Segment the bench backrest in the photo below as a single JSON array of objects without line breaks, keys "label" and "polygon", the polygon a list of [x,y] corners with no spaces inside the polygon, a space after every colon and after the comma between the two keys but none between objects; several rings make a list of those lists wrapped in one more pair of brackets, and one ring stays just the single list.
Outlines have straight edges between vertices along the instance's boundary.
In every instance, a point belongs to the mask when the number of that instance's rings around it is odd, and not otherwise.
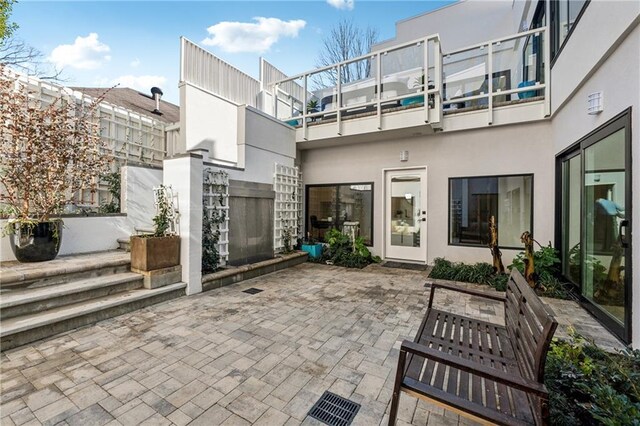
[{"label": "bench backrest", "polygon": [[544,378],[544,370],[547,351],[556,328],[557,323],[551,311],[540,299],[535,292],[527,283],[523,276],[514,268],[510,276],[506,291],[505,316],[506,328],[515,351],[523,375],[528,378],[542,383]]}]

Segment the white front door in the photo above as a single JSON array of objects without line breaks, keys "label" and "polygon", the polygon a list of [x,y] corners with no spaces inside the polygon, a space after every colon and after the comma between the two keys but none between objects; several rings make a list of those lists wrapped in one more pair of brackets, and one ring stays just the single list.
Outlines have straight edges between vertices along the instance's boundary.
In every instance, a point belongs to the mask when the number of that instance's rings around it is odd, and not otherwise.
[{"label": "white front door", "polygon": [[427,207],[427,181],[426,168],[391,170],[385,171],[385,258],[404,260],[414,262],[426,263],[427,257],[426,219]]}]

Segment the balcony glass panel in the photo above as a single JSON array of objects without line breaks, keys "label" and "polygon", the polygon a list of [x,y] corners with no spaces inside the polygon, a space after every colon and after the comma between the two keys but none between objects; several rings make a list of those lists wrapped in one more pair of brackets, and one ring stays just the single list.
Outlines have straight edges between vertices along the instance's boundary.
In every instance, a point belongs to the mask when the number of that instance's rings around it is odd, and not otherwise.
[{"label": "balcony glass panel", "polygon": [[[488,67],[488,63],[487,46],[481,48],[475,48],[466,51],[443,56],[443,72],[444,76],[443,95],[444,101],[451,101],[462,98],[486,94],[488,93],[487,79]],[[478,105],[487,103],[487,98],[445,105],[445,108],[451,109],[455,109]]]},{"label": "balcony glass panel", "polygon": [[[410,45],[384,53],[380,56],[381,60],[382,80],[381,78],[382,92],[381,100],[391,99],[413,93],[419,93],[423,91],[424,47],[424,43]],[[423,96],[415,99],[423,103]]]},{"label": "balcony glass panel", "polygon": [[514,94],[500,95],[503,91],[544,84],[544,33],[540,32],[493,44],[492,71],[492,81],[494,97],[494,103],[497,103],[521,99],[528,99],[543,95],[543,90],[531,90]]},{"label": "balcony glass panel", "polygon": [[334,68],[322,71],[311,73],[308,78],[308,86],[311,90],[312,98],[317,101],[316,111],[328,111],[335,110],[337,105],[337,70]]},{"label": "balcony glass panel", "polygon": [[376,96],[376,70],[372,65],[374,64],[370,57],[356,61],[340,66],[341,84],[341,107],[356,107],[363,104],[374,101]]}]

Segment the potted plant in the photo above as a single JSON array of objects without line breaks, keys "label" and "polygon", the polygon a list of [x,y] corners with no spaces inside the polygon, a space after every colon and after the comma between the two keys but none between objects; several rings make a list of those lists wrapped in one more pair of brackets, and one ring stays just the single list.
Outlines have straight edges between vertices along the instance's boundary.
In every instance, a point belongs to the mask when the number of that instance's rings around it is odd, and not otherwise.
[{"label": "potted plant", "polygon": [[63,222],[57,217],[68,203],[72,203],[77,192],[82,189],[96,190],[98,175],[109,171],[110,158],[103,154],[97,116],[98,104],[104,99],[104,95],[87,104],[78,104],[73,97],[66,98],[61,95],[48,105],[29,95],[27,87],[13,76],[5,67],[0,66],[0,154],[3,163],[0,169],[0,201],[2,217],[9,219],[3,230],[3,236],[8,235],[14,255],[20,262],[34,262],[55,259],[61,245]]},{"label": "potted plant", "polygon": [[308,253],[311,258],[317,259],[321,258],[323,245],[319,243],[307,232],[307,238],[303,241],[302,246],[302,250]]},{"label": "potted plant", "polygon": [[180,264],[180,239],[175,226],[177,214],[172,201],[171,187],[162,185],[154,189],[157,214],[153,219],[155,229],[153,234],[133,235],[130,240],[131,250],[131,269],[136,272],[149,272],[174,267]]}]

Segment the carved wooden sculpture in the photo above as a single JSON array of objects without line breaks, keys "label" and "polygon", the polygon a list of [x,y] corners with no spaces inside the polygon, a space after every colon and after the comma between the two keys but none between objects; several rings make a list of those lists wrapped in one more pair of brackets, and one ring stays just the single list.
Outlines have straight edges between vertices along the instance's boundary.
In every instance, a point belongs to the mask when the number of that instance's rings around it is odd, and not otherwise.
[{"label": "carved wooden sculpture", "polygon": [[494,273],[499,274],[505,273],[505,268],[503,264],[501,256],[501,252],[498,246],[498,232],[494,216],[491,216],[489,224],[490,234],[490,239],[489,248],[490,248],[493,260],[493,267]]},{"label": "carved wooden sculpture", "polygon": [[531,234],[526,230],[521,236],[521,241],[525,247],[525,257],[524,262],[525,266],[524,271],[524,276],[527,282],[531,288],[535,288],[536,284],[534,262],[534,253],[533,246],[534,240]]}]

